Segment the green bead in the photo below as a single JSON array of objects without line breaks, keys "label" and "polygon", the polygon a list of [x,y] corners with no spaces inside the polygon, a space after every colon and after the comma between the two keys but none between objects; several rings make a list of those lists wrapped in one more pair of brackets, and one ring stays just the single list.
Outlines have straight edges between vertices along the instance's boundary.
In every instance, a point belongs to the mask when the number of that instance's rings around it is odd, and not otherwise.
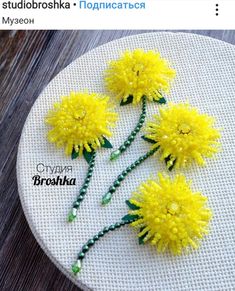
[{"label": "green bead", "polygon": [[130,135],[128,139],[130,141],[132,141],[136,138],[134,137],[136,136]]},{"label": "green bead", "polygon": [[84,252],[80,252],[78,255],[78,259],[81,260],[85,257],[85,253]]},{"label": "green bead", "polygon": [[76,276],[81,270],[82,265],[80,260],[79,260],[74,264],[72,266],[72,271]]},{"label": "green bead", "polygon": [[97,235],[96,234],[93,238],[94,242],[95,241],[99,240],[99,236]]},{"label": "green bead", "polygon": [[81,204],[77,201],[73,203],[73,207],[76,209],[78,209],[80,205]]},{"label": "green bead", "polygon": [[137,166],[141,163],[140,162],[138,159],[134,164]]},{"label": "green bead", "polygon": [[92,172],[88,172],[87,177],[88,178],[90,178],[92,176]]},{"label": "green bead", "polygon": [[123,176],[126,176],[128,173],[125,169],[122,173]]},{"label": "green bead", "polygon": [[88,245],[84,245],[82,249],[82,250],[85,254],[89,249]]},{"label": "green bead", "polygon": [[75,220],[76,216],[77,215],[74,215],[71,211],[68,216],[68,222],[73,222]]},{"label": "green bead", "polygon": [[109,232],[109,227],[105,227],[103,230],[104,234],[105,233]]},{"label": "green bead", "polygon": [[121,145],[123,146],[119,146],[121,147],[119,148],[121,152],[125,151],[126,150],[126,146],[125,145]]},{"label": "green bead", "polygon": [[137,133],[137,131],[135,129],[133,132],[132,130],[132,135],[134,135],[134,137]]},{"label": "green bead", "polygon": [[88,239],[87,246],[91,246],[94,245],[95,241],[92,239],[90,239],[89,241]]},{"label": "green bead", "polygon": [[128,140],[124,142],[125,147],[126,146],[128,146],[132,143]]},{"label": "green bead", "polygon": [[119,187],[120,185],[120,183],[117,179],[114,183],[115,188],[116,187]]},{"label": "green bead", "polygon": [[119,228],[121,225],[118,221],[115,225],[115,228]]},{"label": "green bead", "polygon": [[130,166],[126,168],[126,170],[128,173],[132,171],[131,166]]},{"label": "green bead", "polygon": [[131,164],[131,166],[130,166],[132,170],[136,167],[135,164]]},{"label": "green bead", "polygon": [[112,231],[115,229],[115,225],[112,225],[108,228]]},{"label": "green bead", "polygon": [[88,188],[89,184],[88,183],[84,183],[83,187],[84,189]]},{"label": "green bead", "polygon": [[102,231],[101,230],[98,234],[99,238],[100,237],[104,236],[104,232]]},{"label": "green bead", "polygon": [[90,182],[90,178],[88,176],[85,180],[86,183],[89,183]]},{"label": "green bead", "polygon": [[119,149],[111,153],[110,158],[110,160],[115,160],[120,156],[121,152]]},{"label": "green bead", "polygon": [[107,192],[102,198],[102,203],[101,201],[102,205],[106,205],[110,202],[112,198],[112,194],[109,192]]},{"label": "green bead", "polygon": [[116,191],[116,187],[115,186],[111,186],[109,189],[110,194],[111,193],[114,193]]},{"label": "green bead", "polygon": [[77,199],[78,202],[82,202],[84,198],[85,197],[81,194]]},{"label": "green bead", "polygon": [[83,187],[80,191],[80,195],[81,193],[82,195],[86,193],[86,189],[84,188]]}]

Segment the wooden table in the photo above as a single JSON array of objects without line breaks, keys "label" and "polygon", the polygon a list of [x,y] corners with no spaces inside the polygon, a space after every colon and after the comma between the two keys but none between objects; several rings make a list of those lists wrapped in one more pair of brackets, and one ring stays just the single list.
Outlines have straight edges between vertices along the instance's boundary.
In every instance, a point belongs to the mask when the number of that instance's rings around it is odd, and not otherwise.
[{"label": "wooden table", "polygon": [[[22,210],[17,190],[16,173],[15,167],[18,143],[25,120],[34,102],[40,93],[47,85],[53,77],[74,60],[81,55],[93,48],[109,41],[129,35],[143,33],[147,31],[127,31],[0,31],[0,38],[0,290],[34,291],[41,290],[78,290],[49,260],[37,243],[30,230]],[[235,31],[186,31],[214,37],[235,44]],[[34,147],[32,143],[29,147]]]}]

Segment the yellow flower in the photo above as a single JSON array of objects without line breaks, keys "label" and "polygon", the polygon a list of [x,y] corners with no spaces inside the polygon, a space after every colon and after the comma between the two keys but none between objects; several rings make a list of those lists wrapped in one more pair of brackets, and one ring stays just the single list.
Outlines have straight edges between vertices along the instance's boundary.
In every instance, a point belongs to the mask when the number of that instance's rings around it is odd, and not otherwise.
[{"label": "yellow flower", "polygon": [[167,176],[164,177],[160,172],[159,177],[159,182],[154,180],[149,180],[141,184],[137,192],[134,192],[132,197],[129,202],[134,210],[130,210],[130,215],[138,215],[139,218],[135,221],[131,223],[131,225],[140,229],[139,237],[145,242],[150,241],[152,245],[156,245],[158,251],[163,252],[168,248],[173,254],[177,255],[181,254],[183,249],[190,247],[197,248],[199,245],[199,241],[208,231],[208,223],[212,215],[210,209],[205,206],[207,198],[203,196],[200,192],[192,192],[189,185],[186,181],[184,175],[177,175],[173,181]]},{"label": "yellow flower", "polygon": [[48,140],[53,143],[54,143],[59,147],[65,147],[65,152],[68,156],[72,153],[73,149],[81,155],[84,149],[89,152],[98,148],[104,143],[104,136],[110,136],[112,135],[109,129],[110,126],[114,126],[114,124],[117,119],[117,114],[112,109],[109,103],[109,97],[104,95],[72,92],[69,96],[62,97],[61,103],[55,103],[54,108],[50,110],[46,118],[46,122],[53,127],[48,134]]},{"label": "yellow flower", "polygon": [[142,49],[137,49],[132,52],[128,51],[124,52],[120,59],[110,62],[110,65],[106,71],[106,77],[105,77],[107,88],[117,96],[117,97],[125,102],[130,95],[133,96],[133,103],[135,104],[141,101],[142,96],[146,96],[151,101],[158,100],[162,97],[161,92],[168,92],[170,87],[169,82],[175,75],[175,71],[171,69],[165,59],[161,58],[160,54],[153,51],[144,52]]},{"label": "yellow flower", "polygon": [[200,114],[196,108],[192,107],[188,104],[178,104],[176,105],[170,104],[169,107],[161,108],[160,111],[160,115],[154,115],[154,121],[147,123],[146,133],[145,137],[156,142],[153,146],[153,148],[160,146],[161,156],[162,159],[166,159],[168,168],[175,164],[176,167],[184,167],[190,164],[194,161],[200,165],[204,165],[204,157],[210,157],[218,151],[219,142],[217,140],[220,136],[219,132],[213,127],[214,123],[214,119],[206,114]]}]

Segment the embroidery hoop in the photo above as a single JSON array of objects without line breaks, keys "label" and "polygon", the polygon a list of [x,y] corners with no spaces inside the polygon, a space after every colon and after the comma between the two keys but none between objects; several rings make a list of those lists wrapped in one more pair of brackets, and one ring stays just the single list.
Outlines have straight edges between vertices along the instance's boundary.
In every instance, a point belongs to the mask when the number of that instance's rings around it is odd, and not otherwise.
[{"label": "embroidery hoop", "polygon": [[[231,45],[205,37],[190,34],[162,33],[152,33],[128,37],[114,41],[89,52],[75,61],[58,75],[47,87],[36,101],[27,119],[20,141],[17,164],[18,187],[23,208],[31,229],[40,245],[58,268],[78,286],[82,288],[86,285],[95,290],[121,290],[155,289],[157,283],[160,290],[176,288],[184,289],[190,286],[194,290],[201,287],[211,289],[215,288],[228,289],[234,285],[234,279],[230,276],[232,263],[234,259],[233,250],[234,231],[231,216],[235,200],[232,186],[234,182],[232,163],[235,151],[231,145],[235,142],[233,130],[235,124],[232,107],[234,103],[235,82],[234,65],[231,60],[235,60],[235,48]],[[179,74],[172,87],[171,94],[166,97],[168,101],[180,102],[188,98],[190,104],[197,106],[200,110],[216,117],[218,127],[224,128],[221,140],[223,151],[217,155],[216,160],[208,159],[206,168],[193,167],[185,172],[186,178],[193,178],[194,185],[209,197],[209,204],[215,213],[212,223],[212,231],[197,253],[184,257],[174,258],[169,255],[159,255],[149,246],[139,246],[133,229],[127,228],[117,231],[102,241],[97,248],[93,248],[86,260],[86,267],[78,279],[73,277],[70,270],[78,249],[87,239],[105,225],[123,216],[126,212],[125,198],[132,192],[141,181],[160,170],[165,170],[165,165],[151,158],[128,179],[129,183],[124,183],[113,204],[104,209],[100,207],[100,198],[117,175],[133,159],[146,151],[146,143],[139,138],[132,146],[132,151],[126,153],[113,164],[108,162],[110,152],[105,150],[97,160],[97,169],[103,169],[103,172],[95,171],[89,190],[91,191],[84,202],[78,221],[68,226],[65,220],[71,201],[74,197],[74,188],[63,187],[59,188],[45,187],[36,188],[32,186],[32,176],[36,174],[36,164],[42,161],[46,165],[73,165],[73,173],[78,180],[77,187],[82,183],[87,166],[85,161],[76,165],[64,156],[62,150],[55,153],[53,145],[49,145],[44,137],[46,129],[42,120],[50,104],[59,99],[59,95],[74,91],[82,90],[85,84],[91,84],[91,90],[104,93],[103,77],[102,72],[108,60],[119,56],[120,50],[138,48],[150,49],[157,47],[163,57],[171,61]],[[129,128],[125,128],[126,123],[134,125],[138,117],[138,108],[117,106],[120,117],[112,145],[117,146],[129,132]],[[156,108],[148,104],[150,116]],[[33,140],[34,147],[29,147]],[[108,260],[110,264],[104,264]]]}]

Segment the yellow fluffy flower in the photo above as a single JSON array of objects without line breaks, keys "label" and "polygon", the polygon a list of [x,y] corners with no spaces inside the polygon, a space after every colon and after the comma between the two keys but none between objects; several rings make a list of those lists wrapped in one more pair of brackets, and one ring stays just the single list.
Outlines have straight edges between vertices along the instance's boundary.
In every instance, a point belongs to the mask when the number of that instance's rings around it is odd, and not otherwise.
[{"label": "yellow fluffy flower", "polygon": [[211,210],[205,206],[207,198],[203,196],[200,192],[192,192],[188,183],[183,175],[177,175],[173,181],[169,177],[159,174],[159,182],[154,180],[149,180],[141,184],[137,192],[133,192],[133,196],[128,202],[134,210],[130,210],[130,215],[138,216],[137,220],[131,223],[131,225],[140,229],[139,237],[144,243],[150,241],[152,245],[156,245],[158,251],[163,252],[168,249],[175,255],[181,254],[184,248],[192,247],[196,249],[199,245],[199,241],[208,231],[208,223],[211,217]]},{"label": "yellow fluffy flower", "polygon": [[218,151],[219,142],[217,140],[220,136],[218,130],[213,127],[214,123],[214,119],[206,114],[200,114],[196,108],[192,107],[188,104],[177,104],[175,105],[171,104],[167,107],[160,109],[160,115],[154,115],[154,121],[148,122],[147,125],[145,137],[155,142],[153,148],[159,147],[162,154],[161,158],[166,160],[168,168],[175,164],[176,167],[184,167],[190,164],[194,161],[200,165],[204,165],[204,157],[210,157]]},{"label": "yellow fluffy flower", "polygon": [[62,97],[61,103],[55,103],[54,108],[50,110],[46,118],[46,123],[53,127],[48,134],[48,140],[53,143],[54,143],[59,147],[65,147],[65,152],[68,156],[72,153],[73,149],[81,155],[84,149],[89,152],[98,148],[104,143],[104,136],[108,137],[112,135],[109,127],[114,126],[114,124],[117,119],[117,114],[113,110],[109,103],[109,97],[104,95],[72,92],[69,96]]},{"label": "yellow fluffy flower", "polygon": [[111,61],[106,73],[105,81],[108,89],[116,95],[117,97],[125,102],[130,95],[133,96],[133,103],[135,104],[141,101],[142,96],[146,96],[151,101],[158,100],[162,97],[161,93],[169,91],[170,84],[169,83],[171,79],[175,76],[175,71],[171,69],[165,59],[161,58],[160,54],[153,51],[148,51],[146,52],[140,49],[137,49],[132,52],[128,51],[124,52],[120,59]]}]

